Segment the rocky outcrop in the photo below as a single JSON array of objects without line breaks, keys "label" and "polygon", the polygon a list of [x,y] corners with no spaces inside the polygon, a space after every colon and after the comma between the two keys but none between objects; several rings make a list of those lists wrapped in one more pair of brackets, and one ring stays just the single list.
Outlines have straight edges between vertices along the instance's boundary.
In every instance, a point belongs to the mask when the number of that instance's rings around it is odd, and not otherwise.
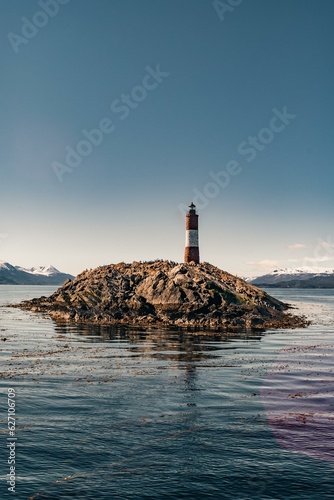
[{"label": "rocky outcrop", "polygon": [[43,297],[21,303],[20,307],[39,312],[48,312],[52,318],[63,321],[85,322],[107,324],[123,324],[135,326],[144,325],[171,325],[183,327],[196,327],[227,330],[275,327],[294,327],[305,326],[305,319],[285,313],[289,306],[270,296],[263,291],[230,274],[223,271],[208,263],[195,264],[179,264],[167,261],[156,261],[143,263],[135,262],[131,264],[113,264],[82,272],[73,281],[69,280],[50,297]]}]

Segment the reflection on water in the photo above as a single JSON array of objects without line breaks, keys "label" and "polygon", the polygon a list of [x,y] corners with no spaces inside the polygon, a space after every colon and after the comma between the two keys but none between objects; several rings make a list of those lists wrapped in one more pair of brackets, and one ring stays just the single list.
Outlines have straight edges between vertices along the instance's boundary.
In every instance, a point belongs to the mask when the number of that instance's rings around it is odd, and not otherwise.
[{"label": "reflection on water", "polygon": [[[138,356],[164,359],[172,361],[196,362],[217,357],[222,349],[236,349],[237,345],[230,342],[237,341],[260,341],[262,334],[254,333],[246,333],[237,335],[233,332],[224,334],[211,332],[199,331],[195,333],[183,329],[153,328],[145,330],[142,328],[138,329],[121,326],[77,325],[70,325],[62,323],[55,323],[55,332],[67,338],[70,334],[78,341],[82,341],[90,343],[109,343],[119,347],[124,346],[128,352]],[[224,346],[224,342],[229,344]]]},{"label": "reflection on water", "polygon": [[[7,340],[0,343],[1,379],[3,391],[14,386],[17,392],[18,442],[18,465],[17,498],[56,499],[176,499],[229,498],[246,499],[330,499],[334,488],[331,440],[333,408],[333,343],[334,293],[316,291],[318,297],[306,306],[318,323],[305,330],[274,332],[252,336],[236,336],[155,329],[150,330],[57,324],[45,317],[9,308],[0,308],[1,334]],[[0,287],[0,302],[5,303],[38,295],[36,288]],[[5,482],[6,469],[1,475],[0,498],[9,498]],[[0,451],[2,463],[7,463],[5,446]],[[284,290],[285,301],[289,301],[288,291]]]}]

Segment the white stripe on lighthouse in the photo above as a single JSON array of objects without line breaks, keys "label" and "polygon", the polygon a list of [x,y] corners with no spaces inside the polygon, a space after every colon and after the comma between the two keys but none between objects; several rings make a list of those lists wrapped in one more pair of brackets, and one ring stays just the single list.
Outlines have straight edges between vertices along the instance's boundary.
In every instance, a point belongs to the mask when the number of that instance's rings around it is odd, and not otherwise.
[{"label": "white stripe on lighthouse", "polygon": [[188,247],[198,247],[198,230],[186,230],[186,239],[185,246]]}]

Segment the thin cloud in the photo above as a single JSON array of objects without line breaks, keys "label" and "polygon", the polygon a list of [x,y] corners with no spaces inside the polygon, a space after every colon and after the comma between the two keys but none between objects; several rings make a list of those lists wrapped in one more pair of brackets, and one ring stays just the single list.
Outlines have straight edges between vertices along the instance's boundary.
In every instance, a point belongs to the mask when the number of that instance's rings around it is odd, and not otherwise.
[{"label": "thin cloud", "polygon": [[334,261],[334,256],[328,255],[323,255],[325,256],[313,257],[305,257],[303,260],[306,262],[315,262],[313,263],[320,262],[325,262]]},{"label": "thin cloud", "polygon": [[279,267],[279,262],[274,260],[269,260],[263,259],[265,260],[255,261],[249,261],[245,263],[248,265],[255,266],[266,269],[270,268],[272,268],[270,269]]},{"label": "thin cloud", "polygon": [[296,244],[292,244],[287,246],[288,250],[293,251],[301,249],[306,248],[306,245],[304,244],[298,243],[294,243]]}]

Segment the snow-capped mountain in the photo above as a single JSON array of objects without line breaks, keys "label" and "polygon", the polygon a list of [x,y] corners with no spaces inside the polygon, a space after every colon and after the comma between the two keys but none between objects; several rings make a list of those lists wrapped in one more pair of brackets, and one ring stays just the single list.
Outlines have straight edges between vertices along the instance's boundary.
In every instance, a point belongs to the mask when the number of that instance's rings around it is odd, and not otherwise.
[{"label": "snow-capped mountain", "polygon": [[58,270],[51,265],[47,266],[34,267],[27,269],[20,266],[14,266],[7,262],[0,261],[0,284],[29,285],[61,285],[68,279],[73,279],[72,275],[64,273]]},{"label": "snow-capped mountain", "polygon": [[2,261],[0,261],[0,270],[15,270],[16,268],[10,264],[6,262]]},{"label": "snow-capped mountain", "polygon": [[304,267],[295,269],[285,268],[277,269],[267,274],[260,276],[247,279],[247,282],[257,286],[273,286],[280,287],[309,288],[307,287],[316,288],[330,288],[334,287],[334,269]]},{"label": "snow-capped mountain", "polygon": [[50,276],[55,275],[61,273],[56,268],[51,265],[48,266],[43,266],[28,268],[29,269],[16,266],[18,267],[16,268],[18,269],[25,272],[36,275]]}]

